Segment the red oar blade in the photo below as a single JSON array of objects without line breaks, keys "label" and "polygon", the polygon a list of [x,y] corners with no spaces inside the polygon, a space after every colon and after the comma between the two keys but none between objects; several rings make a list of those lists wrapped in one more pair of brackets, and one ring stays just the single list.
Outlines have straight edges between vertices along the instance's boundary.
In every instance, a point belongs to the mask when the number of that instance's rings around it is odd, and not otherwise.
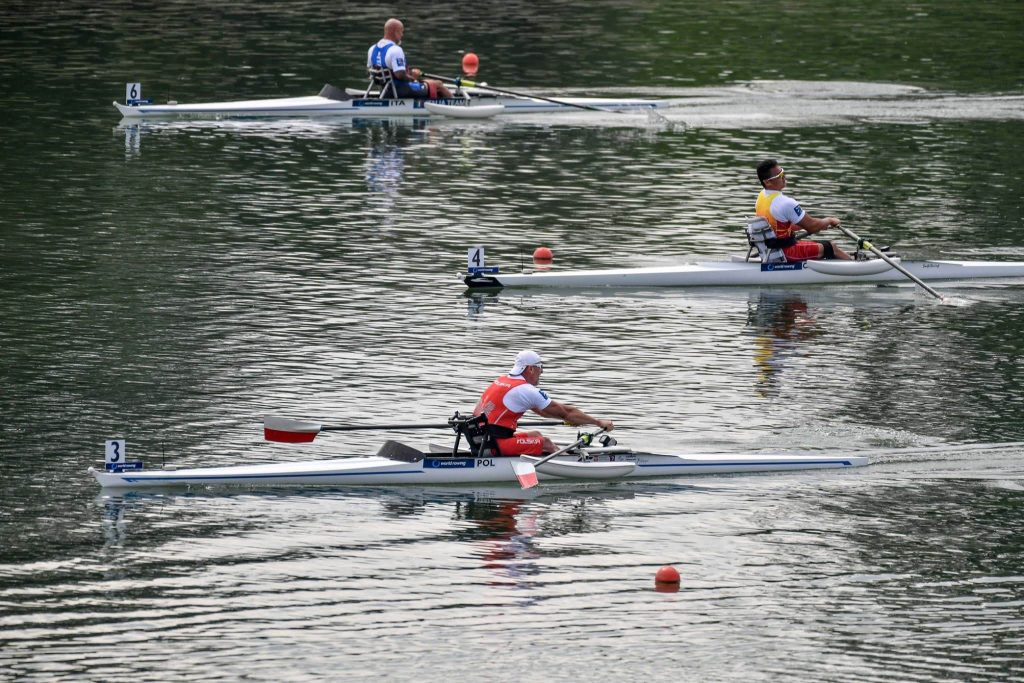
[{"label": "red oar blade", "polygon": [[528,489],[538,485],[538,480],[537,473],[532,463],[519,460],[512,463],[513,470],[520,484],[522,489]]},{"label": "red oar blade", "polygon": [[265,426],[264,431],[265,439],[269,441],[288,443],[308,443],[313,442],[318,432],[294,432],[271,429]]},{"label": "red oar blade", "polygon": [[287,443],[312,443],[321,429],[321,424],[278,417],[267,416],[264,420],[264,434],[266,440]]}]

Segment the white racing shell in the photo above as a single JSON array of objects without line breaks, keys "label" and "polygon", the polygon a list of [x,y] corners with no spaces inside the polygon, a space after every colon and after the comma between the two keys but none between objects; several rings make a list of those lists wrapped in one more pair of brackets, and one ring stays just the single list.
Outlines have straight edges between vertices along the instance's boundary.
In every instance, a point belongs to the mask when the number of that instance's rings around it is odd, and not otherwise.
[{"label": "white racing shell", "polygon": [[[179,486],[215,486],[418,485],[517,482],[512,465],[519,458],[505,457],[480,458],[426,453],[424,458],[414,463],[376,456],[343,458],[330,460],[169,470],[110,472],[90,468],[90,472],[103,487],[133,488]],[[772,454],[669,455],[635,452],[627,448],[588,448],[585,455],[561,456],[537,468],[540,480],[603,478],[634,478],[819,469],[841,469],[868,465],[867,456],[847,455],[836,456]]]}]

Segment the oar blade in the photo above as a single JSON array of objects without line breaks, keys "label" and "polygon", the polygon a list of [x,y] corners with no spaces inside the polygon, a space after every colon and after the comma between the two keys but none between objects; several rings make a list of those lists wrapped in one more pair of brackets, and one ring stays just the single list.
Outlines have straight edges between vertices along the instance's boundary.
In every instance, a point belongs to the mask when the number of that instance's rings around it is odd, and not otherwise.
[{"label": "oar blade", "polygon": [[415,463],[424,459],[425,454],[418,450],[394,440],[387,440],[378,451],[378,456],[394,460],[411,463]]},{"label": "oar blade", "polygon": [[520,484],[522,489],[528,489],[538,485],[538,479],[536,470],[532,463],[520,460],[512,462],[513,470]]},{"label": "oar blade", "polygon": [[312,443],[321,429],[321,424],[272,416],[266,416],[264,420],[264,434],[266,440],[285,443]]}]

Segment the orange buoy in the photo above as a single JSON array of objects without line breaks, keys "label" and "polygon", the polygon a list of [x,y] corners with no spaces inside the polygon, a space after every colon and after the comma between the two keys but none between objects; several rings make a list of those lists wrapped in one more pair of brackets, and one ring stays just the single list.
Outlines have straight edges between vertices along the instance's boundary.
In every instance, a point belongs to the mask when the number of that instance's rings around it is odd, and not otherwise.
[{"label": "orange buoy", "polygon": [[465,54],[462,60],[462,70],[468,75],[472,76],[477,73],[479,66],[479,58],[473,53],[470,52]]},{"label": "orange buoy", "polygon": [[549,261],[553,260],[553,253],[551,249],[542,245],[541,247],[537,247],[533,253],[533,259],[536,261]]},{"label": "orange buoy", "polygon": [[657,571],[655,579],[656,584],[680,584],[680,576],[678,571],[671,565],[667,565],[662,567]]}]

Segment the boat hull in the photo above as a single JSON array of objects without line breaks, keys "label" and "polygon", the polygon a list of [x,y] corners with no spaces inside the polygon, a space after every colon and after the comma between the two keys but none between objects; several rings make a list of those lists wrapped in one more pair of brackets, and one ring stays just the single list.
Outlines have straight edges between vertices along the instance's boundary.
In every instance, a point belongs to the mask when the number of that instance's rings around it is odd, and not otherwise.
[{"label": "boat hull", "polygon": [[[379,457],[355,457],[321,461],[172,470],[113,472],[89,469],[99,484],[107,488],[143,488],[185,486],[338,486],[365,485],[432,485],[518,482],[511,465],[519,459],[504,457],[481,458],[429,455],[414,463]],[[588,462],[631,464],[632,468],[622,467],[623,478],[637,478],[820,469],[842,469],[867,465],[869,459],[863,456],[771,455],[669,455],[634,452],[619,448],[604,455],[599,448],[589,451]],[[575,467],[539,467],[538,475],[541,480],[609,478],[603,475],[592,478],[580,471],[581,465],[578,456],[564,456],[551,461]]]},{"label": "boat hull", "polygon": [[[905,275],[892,267],[878,272],[869,268],[857,271],[857,262],[848,262],[851,266],[848,272],[837,272],[834,267],[827,273],[807,267],[805,263],[781,264],[762,264],[757,262],[722,261],[685,264],[679,266],[567,271],[545,271],[517,274],[462,275],[463,282],[471,288],[539,287],[560,288],[732,286],[791,286],[798,285],[909,282]],[[1024,262],[1003,262],[931,260],[899,263],[902,267],[924,281],[946,281],[1024,277]],[[865,262],[877,269],[876,261]]]},{"label": "boat hull", "polygon": [[430,117],[431,113],[425,105],[430,103],[454,107],[503,107],[501,114],[544,113],[581,111],[570,104],[620,111],[656,109],[665,106],[666,102],[657,100],[618,98],[560,98],[565,104],[530,98],[482,94],[469,100],[463,97],[427,100],[417,99],[386,99],[355,97],[348,99],[335,99],[319,96],[186,104],[146,104],[128,105],[117,102],[112,102],[124,118],[236,118],[341,116],[356,117]]}]

